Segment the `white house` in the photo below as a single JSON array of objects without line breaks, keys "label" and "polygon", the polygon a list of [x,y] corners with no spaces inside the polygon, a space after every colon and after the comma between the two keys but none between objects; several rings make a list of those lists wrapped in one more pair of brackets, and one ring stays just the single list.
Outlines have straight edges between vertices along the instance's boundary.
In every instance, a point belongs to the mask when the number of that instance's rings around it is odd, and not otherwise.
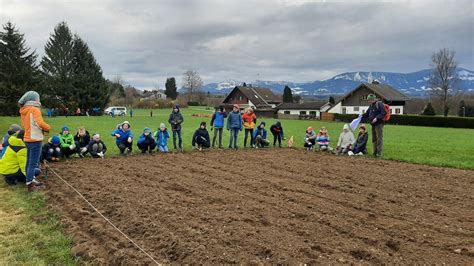
[{"label": "white house", "polygon": [[321,112],[321,108],[327,104],[326,102],[305,102],[301,103],[282,103],[276,107],[278,116],[280,118],[296,118],[303,117],[319,119]]},{"label": "white house", "polygon": [[329,113],[348,114],[362,114],[366,112],[368,108],[367,96],[370,94],[375,94],[377,98],[381,99],[386,103],[390,105],[391,110],[391,114],[403,114],[405,105],[409,98],[397,90],[386,84],[381,84],[377,81],[370,83],[363,83],[347,94],[338,102],[328,110]]}]

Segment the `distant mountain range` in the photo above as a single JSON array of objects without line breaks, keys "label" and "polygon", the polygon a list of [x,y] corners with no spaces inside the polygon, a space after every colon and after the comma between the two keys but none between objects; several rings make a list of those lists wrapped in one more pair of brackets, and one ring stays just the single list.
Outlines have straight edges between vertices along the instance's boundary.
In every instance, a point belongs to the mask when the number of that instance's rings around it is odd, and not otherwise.
[{"label": "distant mountain range", "polygon": [[[427,69],[410,73],[374,72],[349,72],[340,74],[326,80],[319,80],[311,82],[301,83],[286,81],[268,81],[258,80],[250,84],[255,87],[263,87],[272,89],[277,94],[281,95],[286,84],[292,89],[293,93],[308,97],[326,97],[329,95],[342,95],[348,92],[364,82],[369,82],[373,80],[377,80],[382,83],[387,84],[399,90],[409,97],[414,97],[425,96],[430,87],[428,82],[431,70]],[[203,91],[213,94],[227,94],[236,86],[244,83],[236,80],[226,80],[218,83],[210,83],[203,86]],[[459,81],[457,84],[459,90],[474,92],[474,71],[462,68],[458,68],[457,73]]]}]

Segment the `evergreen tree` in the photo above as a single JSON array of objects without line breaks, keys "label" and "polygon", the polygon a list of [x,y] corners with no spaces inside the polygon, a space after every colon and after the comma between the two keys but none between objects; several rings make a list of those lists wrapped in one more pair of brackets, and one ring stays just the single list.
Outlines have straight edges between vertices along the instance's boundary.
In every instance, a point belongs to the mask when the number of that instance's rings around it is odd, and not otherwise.
[{"label": "evergreen tree", "polygon": [[284,89],[283,96],[283,102],[286,103],[292,103],[293,101],[293,97],[291,89],[286,85]]},{"label": "evergreen tree", "polygon": [[173,100],[174,100],[177,98],[178,94],[177,90],[176,81],[174,77],[169,77],[171,78],[167,78],[165,85],[165,95],[169,98]]},{"label": "evergreen tree", "polygon": [[7,115],[18,115],[17,101],[21,97],[23,93],[31,89],[38,90],[41,82],[41,78],[36,61],[37,56],[34,51],[30,52],[30,48],[26,47],[26,42],[24,38],[24,34],[20,33],[11,22],[7,22],[3,27],[3,31],[0,31],[0,114]]},{"label": "evergreen tree", "polygon": [[333,96],[330,96],[329,99],[329,103],[334,104],[335,104],[335,100]]},{"label": "evergreen tree", "polygon": [[102,108],[106,106],[109,100],[108,86],[103,76],[101,68],[95,59],[87,44],[78,36],[75,36],[73,50],[73,81],[74,93],[72,94],[73,102],[77,103],[77,107],[78,107],[84,110],[96,107]]},{"label": "evergreen tree", "polygon": [[425,108],[422,113],[422,115],[433,116],[435,115],[435,111],[430,101]]},{"label": "evergreen tree", "polygon": [[72,107],[78,104],[71,100],[71,96],[74,94],[73,77],[74,65],[73,54],[74,40],[68,26],[65,22],[61,22],[56,26],[47,43],[45,46],[45,55],[43,56],[41,64],[43,72],[45,76],[45,82],[46,90],[45,97],[50,99],[49,105],[60,107]]}]

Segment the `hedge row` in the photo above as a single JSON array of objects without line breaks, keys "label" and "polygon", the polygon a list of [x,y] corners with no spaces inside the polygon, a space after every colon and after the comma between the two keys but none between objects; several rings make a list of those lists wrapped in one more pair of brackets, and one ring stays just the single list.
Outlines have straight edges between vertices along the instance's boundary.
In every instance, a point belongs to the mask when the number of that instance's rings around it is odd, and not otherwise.
[{"label": "hedge row", "polygon": [[[469,128],[474,129],[474,118],[454,117],[431,116],[413,115],[391,115],[390,121],[386,124],[407,125],[415,126],[438,127],[465,128]],[[348,114],[335,114],[335,121],[347,122],[351,122],[353,119],[358,117],[358,115]]]}]

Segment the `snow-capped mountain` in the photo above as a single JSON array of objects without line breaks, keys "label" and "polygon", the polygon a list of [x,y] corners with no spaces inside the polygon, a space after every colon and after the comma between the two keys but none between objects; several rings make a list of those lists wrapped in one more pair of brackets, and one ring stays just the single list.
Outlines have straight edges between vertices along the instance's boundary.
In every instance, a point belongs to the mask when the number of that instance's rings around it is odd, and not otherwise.
[{"label": "snow-capped mountain", "polygon": [[[282,93],[286,84],[293,90],[293,93],[305,96],[320,96],[345,94],[356,87],[361,83],[376,80],[382,83],[388,84],[404,93],[408,96],[414,97],[419,96],[425,96],[430,87],[429,78],[431,70],[427,69],[410,73],[376,72],[349,72],[340,74],[326,80],[319,80],[311,82],[301,83],[286,81],[265,81],[259,80],[246,83],[256,87],[263,87],[270,88],[276,93]],[[474,92],[474,71],[462,68],[458,68],[457,73],[458,79],[457,86],[459,90]],[[244,83],[233,79],[218,83],[211,83],[204,86],[202,91],[218,94],[227,94],[237,85],[241,85]]]}]

